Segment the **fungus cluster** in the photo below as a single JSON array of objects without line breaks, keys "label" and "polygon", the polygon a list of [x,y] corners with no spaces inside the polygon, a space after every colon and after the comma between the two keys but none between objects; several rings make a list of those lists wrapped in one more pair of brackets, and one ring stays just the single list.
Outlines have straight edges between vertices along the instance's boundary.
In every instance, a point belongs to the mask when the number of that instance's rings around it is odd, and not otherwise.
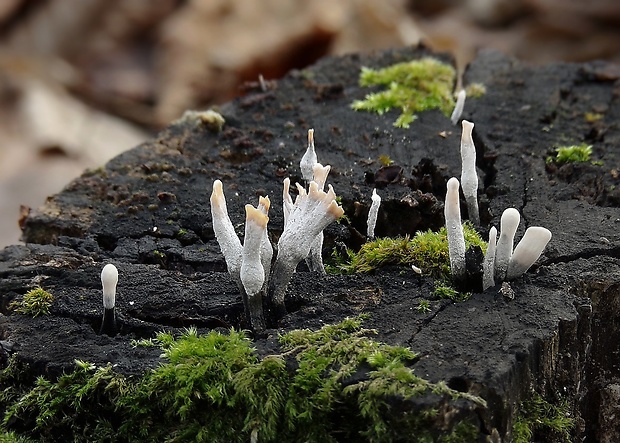
[{"label": "fungus cluster", "polygon": [[[483,291],[496,284],[516,278],[526,272],[540,256],[551,238],[551,233],[548,229],[536,226],[528,228],[517,246],[513,251],[515,235],[520,222],[520,214],[516,208],[508,208],[503,212],[500,222],[499,240],[497,237],[497,228],[490,227],[488,247],[483,263]],[[465,252],[465,244],[462,226],[459,199],[459,180],[453,177],[448,181],[444,211],[448,240],[451,270],[453,278],[458,281],[464,278],[466,269]],[[461,153],[462,165],[461,182],[470,220],[476,225],[480,225],[480,220],[477,196],[478,179],[475,166],[476,154],[472,136],[474,123],[462,120]]]},{"label": "fungus cluster", "polygon": [[293,203],[289,193],[290,179],[286,178],[283,185],[283,204],[284,228],[277,245],[277,254],[272,266],[273,249],[267,235],[268,211],[271,203],[267,197],[261,197],[257,208],[246,204],[246,219],[243,246],[237,236],[228,214],[221,180],[215,180],[211,197],[211,209],[214,231],[227,265],[228,271],[237,284],[242,295],[247,319],[255,333],[264,330],[268,322],[273,323],[286,314],[284,299],[287,286],[299,262],[305,259],[310,269],[324,273],[321,255],[324,229],[345,213],[336,201],[336,195],[331,185],[324,189],[330,166],[324,166],[317,162],[312,128],[308,132],[308,148],[300,164],[304,179],[309,182],[308,189],[297,183],[298,195]]},{"label": "fungus cluster", "polygon": [[[273,261],[274,252],[267,234],[268,214],[270,203],[269,197],[260,197],[258,206],[246,205],[245,235],[242,245],[229,218],[221,180],[215,180],[211,196],[211,211],[215,235],[225,259],[229,273],[241,292],[247,319],[253,330],[259,332],[286,314],[285,292],[299,262],[305,260],[310,270],[325,274],[321,255],[324,228],[344,214],[331,185],[324,190],[330,167],[318,163],[314,142],[314,130],[308,130],[308,144],[299,166],[308,187],[295,183],[298,194],[294,202],[290,194],[290,178],[283,181],[283,206],[284,228],[277,245],[277,254]],[[543,227],[530,227],[513,251],[514,238],[520,219],[519,211],[509,207],[502,215],[499,234],[494,226],[489,233],[489,244],[483,264],[483,288],[487,289],[497,283],[516,278],[528,270],[541,254],[551,237],[551,233]],[[481,225],[477,198],[478,180],[476,169],[476,152],[472,135],[474,124],[463,119],[460,151],[462,163],[461,182],[454,176],[448,181],[444,210],[452,279],[461,283],[466,277],[465,241],[461,215],[459,190],[462,186],[470,220],[477,226]],[[367,238],[373,239],[381,198],[373,189],[367,223]],[[461,93],[453,117],[459,119],[465,94]]]}]

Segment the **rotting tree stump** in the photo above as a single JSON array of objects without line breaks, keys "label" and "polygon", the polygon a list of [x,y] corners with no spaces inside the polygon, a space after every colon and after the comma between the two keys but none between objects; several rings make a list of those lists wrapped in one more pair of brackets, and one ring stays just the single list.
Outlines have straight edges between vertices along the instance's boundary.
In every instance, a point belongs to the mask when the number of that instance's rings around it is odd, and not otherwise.
[{"label": "rotting tree stump", "polygon": [[[73,368],[75,358],[100,365],[110,361],[121,374],[138,375],[160,363],[160,349],[131,347],[131,338],[148,338],[161,329],[176,331],[193,325],[203,331],[215,328],[245,328],[241,298],[227,272],[212,230],[208,199],[214,178],[223,180],[232,222],[242,234],[245,203],[256,203],[259,195],[271,196],[269,232],[275,243],[282,229],[281,184],[285,176],[302,183],[298,163],[305,150],[307,128],[314,128],[319,162],[333,166],[329,178],[351,222],[327,228],[324,255],[341,242],[356,248],[361,244],[379,155],[386,155],[403,168],[403,174],[380,190],[383,200],[376,236],[413,235],[417,230],[438,229],[443,223],[442,203],[448,178],[460,175],[460,130],[438,111],[424,111],[408,130],[392,127],[398,111],[382,115],[352,111],[349,105],[369,92],[357,85],[361,66],[380,67],[428,55],[451,60],[419,46],[373,54],[328,58],[303,71],[295,71],[262,90],[258,87],[219,109],[227,122],[219,133],[193,119],[176,121],[151,140],[113,159],[105,167],[85,173],[23,220],[23,246],[10,246],[0,252],[0,365],[5,366],[10,356],[27,364],[31,372],[23,378],[54,377]],[[396,265],[368,275],[318,277],[300,266],[287,292],[288,315],[256,345],[259,349],[284,330],[319,327],[362,312],[371,314],[364,326],[377,329],[379,341],[408,346],[422,356],[413,364],[415,374],[485,398],[488,408],[466,413],[477,425],[480,441],[509,441],[518,405],[535,390],[550,401],[566,399],[576,420],[574,441],[620,441],[619,413],[620,359],[620,172],[620,67],[602,63],[530,66],[494,52],[484,51],[465,69],[464,84],[483,83],[488,91],[479,99],[468,99],[463,117],[473,122],[479,172],[483,237],[507,207],[516,207],[523,216],[517,239],[530,224],[549,228],[554,235],[538,265],[510,284],[515,298],[508,298],[497,286],[457,304],[432,296],[434,280]],[[120,271],[117,306],[123,330],[114,338],[97,335],[102,310],[99,273],[105,263],[114,262]],[[50,315],[32,318],[9,312],[9,303],[39,284],[55,296]],[[585,142],[593,145],[593,159],[601,162],[558,165],[545,163],[555,146]],[[430,312],[418,312],[419,301],[430,300]]]}]

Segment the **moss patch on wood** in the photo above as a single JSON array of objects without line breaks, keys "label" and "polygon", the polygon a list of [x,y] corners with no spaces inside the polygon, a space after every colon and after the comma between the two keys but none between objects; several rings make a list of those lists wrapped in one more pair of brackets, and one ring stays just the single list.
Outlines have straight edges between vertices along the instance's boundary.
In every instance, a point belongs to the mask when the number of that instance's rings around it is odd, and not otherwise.
[{"label": "moss patch on wood", "polygon": [[394,108],[401,110],[401,114],[393,124],[397,127],[407,128],[417,118],[416,114],[429,109],[439,109],[444,115],[449,116],[453,109],[455,104],[453,93],[456,77],[455,69],[450,65],[430,57],[426,57],[419,60],[395,64],[386,68],[378,69],[362,68],[360,75],[360,85],[364,87],[381,86],[386,86],[387,90],[371,93],[362,100],[356,100],[351,105],[354,110],[362,110],[382,114]]},{"label": "moss patch on wood", "polygon": [[49,314],[49,309],[54,299],[53,295],[46,291],[40,287],[38,287],[26,293],[21,300],[12,302],[9,307],[11,309],[16,313],[33,317]]},{"label": "moss patch on wood", "polygon": [[[61,435],[76,441],[100,442],[107,441],[241,442],[254,441],[393,441],[405,435],[412,436],[412,441],[454,441],[455,436],[476,427],[460,417],[443,417],[436,405],[457,401],[470,403],[472,409],[486,407],[484,400],[468,393],[457,392],[443,383],[432,383],[415,375],[409,365],[418,357],[409,348],[382,344],[369,337],[374,331],[362,328],[362,317],[356,317],[316,330],[294,330],[280,336],[280,353],[259,357],[245,333],[232,330],[227,334],[213,332],[200,336],[195,329],[188,329],[180,338],[162,332],[154,342],[163,349],[163,364],[138,379],[128,378],[115,372],[111,364],[101,367],[78,361],[74,372],[62,375],[56,381],[38,377],[32,386],[24,384],[16,391],[14,382],[0,392],[0,412],[4,414],[0,433],[46,441]],[[0,375],[2,381],[15,381],[17,368],[10,364]],[[425,395],[433,400],[416,405],[410,400]]]}]

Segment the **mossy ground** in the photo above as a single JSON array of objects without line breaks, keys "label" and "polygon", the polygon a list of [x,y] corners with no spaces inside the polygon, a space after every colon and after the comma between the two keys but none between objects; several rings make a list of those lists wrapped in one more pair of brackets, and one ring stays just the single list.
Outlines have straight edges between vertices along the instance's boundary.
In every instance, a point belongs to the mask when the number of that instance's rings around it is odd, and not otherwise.
[{"label": "mossy ground", "polygon": [[565,163],[570,163],[589,162],[592,154],[592,145],[588,145],[582,142],[581,144],[569,146],[562,146],[555,148],[555,156],[550,156],[547,158],[547,162]]},{"label": "mossy ground", "polygon": [[[431,383],[415,375],[409,366],[418,356],[407,348],[383,344],[370,338],[373,331],[361,328],[362,318],[349,318],[336,325],[328,325],[316,331],[296,330],[280,336],[281,353],[259,357],[245,333],[232,330],[227,334],[212,332],[201,336],[192,328],[178,338],[164,332],[144,345],[161,345],[164,359],[161,366],[138,379],[127,378],[115,372],[111,366],[97,367],[85,362],[76,362],[76,370],[51,381],[39,376],[33,383],[18,380],[20,371],[12,364],[0,373],[4,388],[0,393],[3,438],[33,438],[39,441],[52,441],[60,435],[75,441],[102,442],[113,441],[212,442],[280,441],[284,442],[387,441],[410,441],[431,442],[474,441],[473,424],[460,420],[452,421],[451,426],[445,426],[446,420],[432,404],[459,401],[469,402],[472,408],[485,407],[485,402],[477,397],[450,389],[443,383]],[[434,403],[417,406],[410,400],[422,396],[434,398]]]},{"label": "mossy ground", "polygon": [[9,307],[15,312],[19,314],[35,317],[49,314],[49,309],[54,299],[53,295],[46,291],[40,287],[38,287],[26,293],[21,300],[12,302]]},{"label": "mossy ground", "polygon": [[548,402],[537,393],[534,392],[528,400],[520,404],[518,410],[518,414],[513,424],[513,441],[516,443],[529,443],[532,441],[540,441],[540,437],[544,435],[547,438],[554,438],[554,441],[560,441],[568,443],[572,442],[571,431],[574,427],[575,423],[568,413],[569,407],[568,403],[564,402],[559,405],[555,405]]},{"label": "mossy ground", "polygon": [[[439,231],[435,232],[430,230],[416,233],[415,237],[380,238],[363,244],[359,251],[347,250],[345,257],[337,254],[333,256],[334,262],[328,269],[332,273],[350,274],[372,272],[385,265],[396,264],[409,266],[414,265],[420,269],[424,275],[429,275],[440,280],[449,281],[451,275],[446,227],[442,227]],[[466,247],[479,246],[485,253],[487,244],[469,222],[463,224]]]},{"label": "mossy ground", "polygon": [[394,108],[401,110],[401,114],[394,123],[394,126],[406,128],[417,118],[416,113],[431,109],[438,109],[448,117],[455,105],[453,93],[456,77],[455,69],[450,65],[429,56],[423,59],[397,64],[381,69],[362,68],[360,76],[360,85],[365,87],[378,86],[387,86],[387,90],[368,94],[364,100],[357,100],[351,105],[354,110],[364,110],[382,114]]}]

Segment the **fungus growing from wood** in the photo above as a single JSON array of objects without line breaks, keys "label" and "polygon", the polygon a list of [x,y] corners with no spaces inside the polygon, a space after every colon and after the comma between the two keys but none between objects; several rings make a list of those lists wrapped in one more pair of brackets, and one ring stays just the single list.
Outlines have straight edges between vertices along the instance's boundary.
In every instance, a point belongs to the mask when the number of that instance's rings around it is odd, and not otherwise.
[{"label": "fungus growing from wood", "polygon": [[508,208],[503,213],[500,222],[500,235],[497,244],[495,255],[494,274],[496,283],[502,282],[506,280],[506,273],[512,254],[514,243],[514,237],[520,221],[520,213],[514,208]]},{"label": "fungus growing from wood", "polygon": [[523,237],[514,250],[508,265],[506,280],[511,280],[525,273],[533,264],[539,258],[552,236],[551,232],[547,229],[543,227],[529,227],[526,231]]},{"label": "fungus growing from wood", "polygon": [[246,316],[254,331],[259,332],[266,327],[263,302],[269,311],[269,320],[273,323],[286,313],[284,302],[284,294],[297,265],[301,260],[306,259],[311,270],[325,273],[321,256],[324,228],[344,214],[343,209],[336,203],[334,189],[329,184],[327,193],[323,189],[331,166],[318,164],[314,150],[313,130],[308,130],[308,150],[300,165],[304,169],[311,164],[309,191],[297,183],[298,195],[294,203],[289,195],[290,180],[285,178],[283,188],[283,201],[284,229],[278,243],[278,251],[275,262],[271,267],[273,251],[267,233],[268,212],[270,205],[269,199],[262,196],[256,209],[251,205],[246,205],[245,239],[242,247],[228,215],[221,181],[215,180],[211,197],[211,210],[215,235],[226,261],[229,273],[237,283],[243,298]]},{"label": "fungus growing from wood", "polygon": [[313,138],[314,130],[309,128],[308,133],[308,144],[307,149],[300,162],[300,167],[304,180],[309,181],[313,180],[313,170],[314,166],[317,162],[317,156],[315,151],[314,140],[314,136]]},{"label": "fungus growing from wood", "polygon": [[474,124],[464,119],[462,125],[461,147],[460,148],[462,164],[461,179],[461,184],[466,201],[469,217],[473,224],[479,226],[480,222],[477,193],[478,189],[478,178],[476,170],[476,152],[472,136]]},{"label": "fungus growing from wood", "polygon": [[277,257],[273,267],[269,290],[269,296],[271,303],[272,317],[281,318],[286,312],[284,301],[285,291],[298,263],[309,255],[314,239],[332,222],[336,220],[344,214],[343,209],[337,203],[335,194],[330,184],[327,192],[320,190],[316,182],[311,181],[308,193],[298,184],[299,194],[295,202],[293,210],[289,215],[287,224],[279,240]]},{"label": "fungus growing from wood", "polygon": [[106,264],[101,273],[101,278],[103,293],[103,303],[104,311],[100,330],[100,334],[105,334],[109,336],[114,336],[117,332],[117,328],[115,310],[116,289],[118,281],[118,269],[112,264]]},{"label": "fungus growing from wood", "polygon": [[466,270],[465,255],[466,248],[461,218],[459,199],[459,181],[454,176],[447,181],[447,190],[444,208],[444,213],[447,233],[449,252],[451,270],[453,279],[458,280],[464,278]]},{"label": "fungus growing from wood", "polygon": [[377,220],[378,213],[381,201],[381,197],[377,194],[376,189],[373,189],[371,198],[372,202],[370,207],[368,216],[367,221],[367,237],[370,239],[374,239],[375,235],[374,233]]},{"label": "fungus growing from wood", "polygon": [[262,211],[249,204],[245,206],[246,213],[245,234],[242,255],[242,261],[240,271],[240,278],[247,297],[246,303],[251,325],[256,330],[263,330],[265,326],[263,313],[262,300],[262,291],[267,278],[262,257],[265,246],[263,241],[268,219],[267,215]]},{"label": "fungus growing from wood", "polygon": [[493,225],[489,232],[489,239],[487,249],[484,260],[483,265],[483,291],[495,285],[494,270],[495,255],[496,249],[496,244],[497,230]]}]

